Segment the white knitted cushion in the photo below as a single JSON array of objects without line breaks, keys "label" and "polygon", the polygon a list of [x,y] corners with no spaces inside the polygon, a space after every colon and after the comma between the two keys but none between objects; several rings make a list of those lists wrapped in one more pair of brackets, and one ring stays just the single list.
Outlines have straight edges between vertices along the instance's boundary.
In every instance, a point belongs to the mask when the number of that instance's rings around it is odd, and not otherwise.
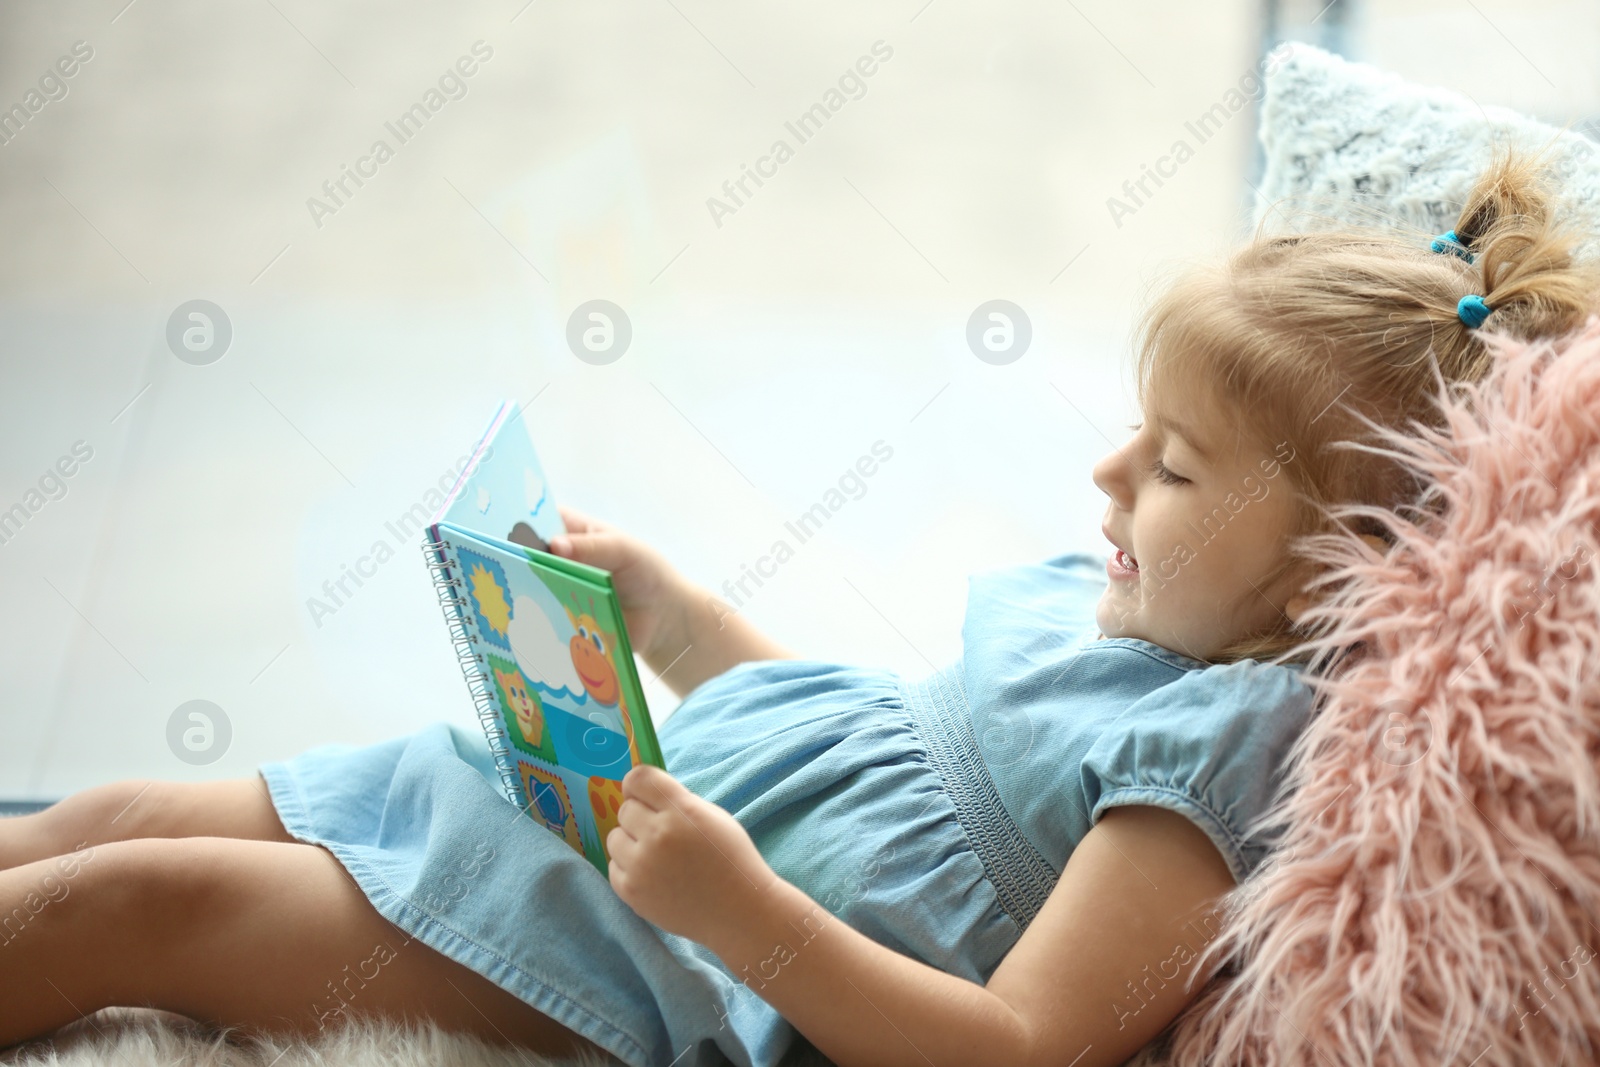
[{"label": "white knitted cushion", "polygon": [[1395,75],[1297,42],[1267,75],[1259,135],[1266,159],[1255,218],[1273,232],[1355,224],[1414,229],[1436,234],[1452,228],[1475,179],[1500,145],[1534,152],[1549,145],[1550,173],[1565,199],[1560,217],[1583,233],[1596,235],[1580,244],[1580,255],[1600,255],[1600,145],[1580,134],[1559,129],[1505,108],[1480,105],[1452,91],[1414,85]]}]

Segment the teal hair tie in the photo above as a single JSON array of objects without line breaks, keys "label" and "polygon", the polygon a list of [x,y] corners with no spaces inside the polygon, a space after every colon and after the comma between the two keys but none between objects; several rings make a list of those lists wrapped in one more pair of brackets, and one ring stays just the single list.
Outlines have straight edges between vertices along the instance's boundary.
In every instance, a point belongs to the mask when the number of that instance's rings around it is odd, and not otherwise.
[{"label": "teal hair tie", "polygon": [[1458,238],[1456,232],[1452,229],[1434,238],[1430,246],[1432,252],[1439,253],[1447,253],[1457,255],[1469,264],[1473,262],[1473,255]]},{"label": "teal hair tie", "polygon": [[1480,295],[1470,294],[1462,297],[1458,303],[1457,310],[1458,317],[1470,329],[1475,329],[1482,325],[1492,310]]}]

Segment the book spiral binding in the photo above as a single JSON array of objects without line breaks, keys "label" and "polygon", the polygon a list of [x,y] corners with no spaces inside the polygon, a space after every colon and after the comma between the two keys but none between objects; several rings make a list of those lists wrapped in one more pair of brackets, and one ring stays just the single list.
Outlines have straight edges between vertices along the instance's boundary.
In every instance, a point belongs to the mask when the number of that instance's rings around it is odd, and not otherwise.
[{"label": "book spiral binding", "polygon": [[513,760],[492,682],[487,674],[485,659],[474,650],[469,629],[464,581],[458,577],[459,567],[451,565],[447,542],[425,539],[422,548],[449,631],[460,669],[467,682],[477,716],[485,731],[507,798],[520,808],[525,808],[521,781]]}]

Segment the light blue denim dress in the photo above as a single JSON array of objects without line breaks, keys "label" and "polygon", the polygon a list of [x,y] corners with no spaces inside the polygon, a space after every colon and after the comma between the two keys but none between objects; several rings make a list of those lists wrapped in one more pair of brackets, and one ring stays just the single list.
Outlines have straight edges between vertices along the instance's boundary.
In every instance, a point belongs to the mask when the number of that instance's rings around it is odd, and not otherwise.
[{"label": "light blue denim dress", "polygon": [[[1147,804],[1176,810],[1203,829],[1240,880],[1263,860],[1272,840],[1255,824],[1274,798],[1283,758],[1312,713],[1313,695],[1297,669],[1251,661],[1211,666],[1135,638],[1098,639],[1094,608],[1107,583],[1102,556],[1075,554],[971,577],[960,661],[912,682],[885,670],[799,659],[741,663],[696,688],[658,730],[668,768],[692,790],[736,815],[775,871],[864,934],[902,953],[978,983],[986,981],[1042,906],[1075,846],[1112,805]],[[331,849],[381,913],[408,933],[485,976],[631,1065],[774,1064],[807,1045],[752,989],[762,976],[733,975],[710,951],[644,921],[617,898],[604,877],[566,844],[519,814],[502,795],[486,744],[478,733],[443,724],[368,747],[324,746],[261,768],[282,821],[293,836]]]}]

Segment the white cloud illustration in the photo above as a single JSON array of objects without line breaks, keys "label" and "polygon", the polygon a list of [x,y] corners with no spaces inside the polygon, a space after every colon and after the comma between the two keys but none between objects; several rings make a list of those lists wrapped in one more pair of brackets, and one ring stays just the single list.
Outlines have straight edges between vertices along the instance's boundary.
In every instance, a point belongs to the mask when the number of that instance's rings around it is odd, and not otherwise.
[{"label": "white cloud illustration", "polygon": [[512,618],[508,630],[508,639],[519,666],[528,679],[558,691],[564,688],[576,696],[584,691],[572,661],[568,642],[559,636],[548,618],[531,597],[523,595],[514,598]]}]

